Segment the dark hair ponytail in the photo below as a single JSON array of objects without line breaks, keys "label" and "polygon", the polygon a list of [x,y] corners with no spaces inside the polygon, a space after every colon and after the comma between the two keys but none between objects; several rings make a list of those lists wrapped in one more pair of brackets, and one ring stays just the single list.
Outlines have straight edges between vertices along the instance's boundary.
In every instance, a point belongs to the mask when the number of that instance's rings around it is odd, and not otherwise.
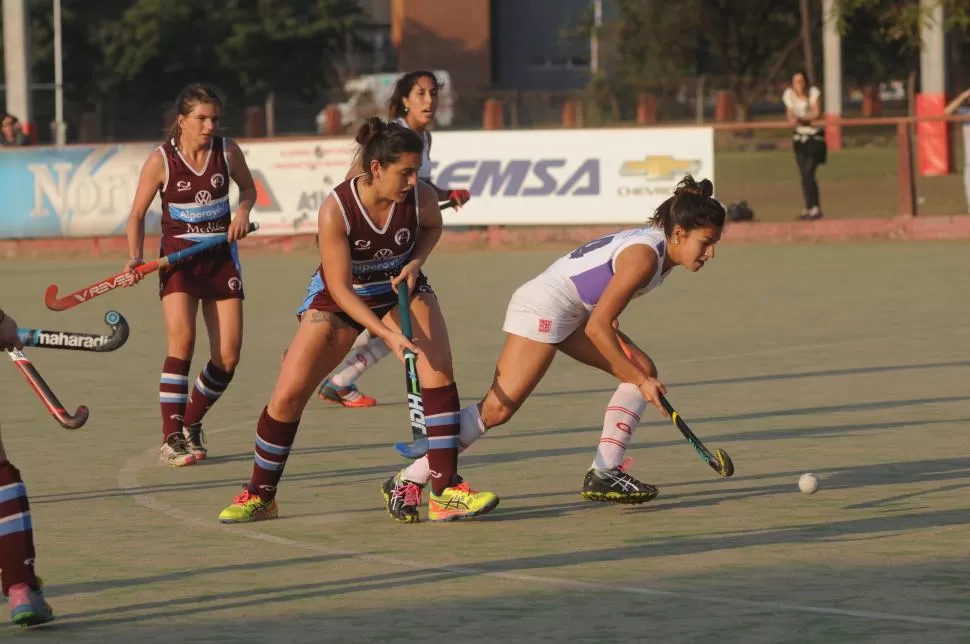
[{"label": "dark hair ponytail", "polygon": [[437,90],[444,86],[431,71],[423,70],[417,70],[405,74],[399,78],[395,85],[393,93],[388,102],[389,114],[390,119],[403,118],[407,115],[407,109],[404,104],[403,99],[409,96],[415,84],[422,78],[428,78],[432,80]]},{"label": "dark hair ponytail", "polygon": [[708,178],[697,183],[691,175],[686,175],[677,185],[674,194],[658,206],[650,222],[655,226],[664,230],[666,236],[670,237],[675,226],[679,225],[686,233],[697,228],[709,226],[723,227],[726,215],[723,205],[713,198],[713,184]]},{"label": "dark hair ponytail", "polygon": [[356,133],[355,140],[361,146],[358,152],[364,171],[369,174],[372,161],[377,160],[381,166],[385,167],[396,162],[402,154],[409,153],[422,154],[424,144],[420,137],[413,131],[396,123],[386,123],[378,117],[371,117],[361,124]]}]

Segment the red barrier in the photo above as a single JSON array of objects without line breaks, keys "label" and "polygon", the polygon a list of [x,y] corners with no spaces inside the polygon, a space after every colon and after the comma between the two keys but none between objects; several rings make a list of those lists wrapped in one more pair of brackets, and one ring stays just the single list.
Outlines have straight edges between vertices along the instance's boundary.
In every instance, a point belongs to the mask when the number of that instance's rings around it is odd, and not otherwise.
[{"label": "red barrier", "polygon": [[[921,176],[943,176],[949,174],[950,168],[949,142],[946,121],[921,121],[917,123],[917,138],[919,166],[919,172]],[[930,117],[943,115],[946,102],[944,94],[929,94],[921,93],[916,95],[916,117]]]}]

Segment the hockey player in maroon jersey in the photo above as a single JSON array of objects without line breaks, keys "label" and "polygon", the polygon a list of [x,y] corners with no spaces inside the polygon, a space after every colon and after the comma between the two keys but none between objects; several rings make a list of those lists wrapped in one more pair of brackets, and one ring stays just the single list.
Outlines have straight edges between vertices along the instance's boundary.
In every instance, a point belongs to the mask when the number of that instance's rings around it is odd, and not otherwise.
[{"label": "hockey player in maroon jersey", "polygon": [[[229,244],[217,246],[175,266],[159,271],[160,293],[168,346],[159,385],[163,440],[160,452],[161,463],[174,467],[194,464],[207,456],[206,441],[200,424],[204,415],[225,391],[233,376],[240,355],[243,323],[242,302],[244,295],[240,263],[235,241],[246,236],[256,195],[254,182],[242,151],[236,143],[217,134],[224,102],[219,91],[209,84],[190,84],[182,90],[176,102],[177,115],[168,141],[154,149],[143,166],[128,223],[127,234],[130,256],[125,268],[139,281],[142,276],[132,269],[143,263],[145,216],[157,193],[162,199],[160,257],[220,234],[228,234]],[[190,389],[188,379],[195,341],[197,315],[200,303],[209,338],[211,357]],[[239,202],[234,215],[229,202],[229,179],[235,181],[239,190]]]},{"label": "hockey player in maroon jersey", "polygon": [[[418,180],[423,144],[420,137],[406,127],[373,118],[364,123],[356,134],[366,172],[337,186],[319,210],[320,267],[314,272],[298,314],[300,325],[285,354],[274,392],[258,419],[252,475],[242,492],[219,515],[220,522],[237,523],[277,518],[276,492],[304,409],[318,384],[341,361],[363,328],[382,339],[400,360],[406,348],[418,353],[417,369],[422,388],[429,442],[430,484],[429,517],[433,520],[461,519],[488,512],[499,503],[495,494],[472,490],[457,474],[459,395],[454,379],[449,339],[441,310],[422,268],[441,236],[443,222],[434,189]],[[382,485],[388,511],[400,522],[417,522],[422,489],[395,476]],[[401,334],[396,292],[404,281],[413,297],[410,306],[414,327],[415,343]]]}]

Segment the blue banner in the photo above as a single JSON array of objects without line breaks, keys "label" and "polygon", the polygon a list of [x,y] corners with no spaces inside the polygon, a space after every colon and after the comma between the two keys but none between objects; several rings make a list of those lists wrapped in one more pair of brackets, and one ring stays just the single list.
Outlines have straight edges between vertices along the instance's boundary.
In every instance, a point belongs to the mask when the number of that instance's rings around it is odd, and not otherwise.
[{"label": "blue banner", "polygon": [[[11,239],[25,238],[101,236],[124,235],[141,168],[154,146],[150,144],[128,144],[124,145],[104,145],[0,149],[0,229],[0,238]],[[146,217],[146,230],[157,233],[159,229],[160,201],[157,195]]]}]

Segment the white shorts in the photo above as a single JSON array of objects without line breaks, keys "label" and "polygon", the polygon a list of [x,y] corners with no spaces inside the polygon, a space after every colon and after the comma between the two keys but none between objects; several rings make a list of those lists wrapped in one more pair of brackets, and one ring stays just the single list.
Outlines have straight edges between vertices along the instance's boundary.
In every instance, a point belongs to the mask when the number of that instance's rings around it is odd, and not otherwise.
[{"label": "white shorts", "polygon": [[559,284],[544,273],[518,288],[511,297],[503,326],[504,332],[548,344],[557,344],[563,341],[579,328],[584,326],[590,314],[582,305],[571,301],[571,296],[563,292],[563,288],[571,288]]}]

